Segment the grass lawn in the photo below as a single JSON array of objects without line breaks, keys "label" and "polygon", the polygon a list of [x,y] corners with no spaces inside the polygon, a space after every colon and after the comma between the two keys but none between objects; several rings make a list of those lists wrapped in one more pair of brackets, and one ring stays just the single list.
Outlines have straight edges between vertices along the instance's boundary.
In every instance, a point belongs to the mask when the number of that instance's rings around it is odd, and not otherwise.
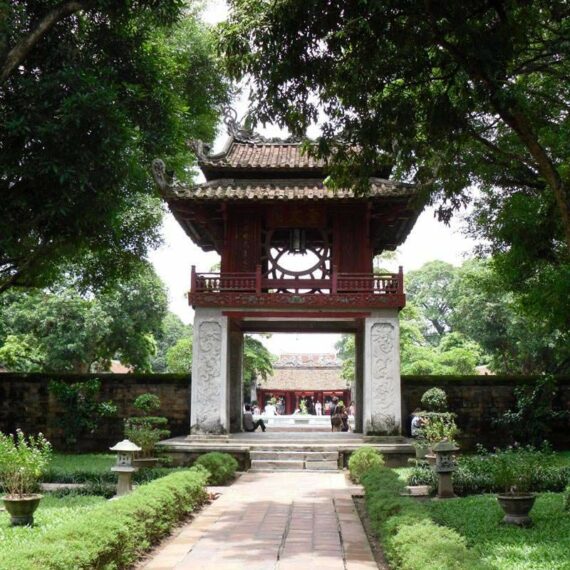
[{"label": "grass lawn", "polygon": [[45,494],[34,516],[35,527],[11,527],[8,513],[0,511],[0,561],[2,557],[2,553],[16,547],[33,541],[48,529],[71,519],[104,502],[104,498],[97,496],[75,496],[71,495],[60,498]]},{"label": "grass lawn", "polygon": [[117,477],[109,470],[116,461],[116,455],[112,454],[65,454],[55,453],[48,471],[42,481],[49,482],[82,483],[88,481],[92,481],[101,478],[106,481],[114,481]]},{"label": "grass lawn", "polygon": [[481,559],[489,563],[491,568],[499,570],[570,570],[570,513],[563,511],[563,495],[559,493],[545,493],[538,496],[531,514],[534,524],[532,528],[524,529],[501,524],[503,513],[494,495],[480,495],[447,501],[430,501],[426,504],[434,521],[455,530],[467,539],[469,546],[477,552]]}]

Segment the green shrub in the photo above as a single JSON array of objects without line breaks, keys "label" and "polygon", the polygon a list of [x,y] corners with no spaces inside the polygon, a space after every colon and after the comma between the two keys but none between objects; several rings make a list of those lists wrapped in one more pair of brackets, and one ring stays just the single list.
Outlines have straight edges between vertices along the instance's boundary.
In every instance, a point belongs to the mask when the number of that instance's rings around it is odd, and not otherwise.
[{"label": "green shrub", "polygon": [[447,395],[441,388],[433,387],[424,393],[421,398],[421,404],[423,409],[429,412],[436,412],[438,413],[447,411]]},{"label": "green shrub", "polygon": [[359,483],[363,474],[371,469],[383,466],[384,462],[383,456],[374,448],[370,447],[361,447],[351,455],[348,464],[351,479],[355,482]]},{"label": "green shrub", "polygon": [[[515,449],[498,450],[494,453],[486,452],[471,456],[459,456],[457,462],[457,470],[452,474],[455,493],[461,496],[476,494],[501,492],[512,486],[534,492],[561,492],[570,481],[570,467],[566,466],[560,467],[554,464],[555,458],[553,454],[547,450],[538,450],[527,447]],[[414,467],[410,472],[408,479],[408,485],[429,485],[435,488],[437,479],[432,469],[421,467]]]},{"label": "green shrub", "polygon": [[238,463],[234,457],[226,453],[214,452],[210,452],[200,456],[196,461],[194,465],[198,465],[206,469],[210,475],[209,482],[212,485],[225,485],[234,479],[236,471],[238,467]]},{"label": "green shrub", "polygon": [[159,410],[161,405],[160,399],[157,395],[150,393],[143,393],[136,398],[133,403],[133,406],[142,412],[146,415],[150,414],[151,412]]},{"label": "green shrub", "polygon": [[32,543],[26,543],[7,552],[0,562],[0,570],[31,570],[108,569],[121,570],[131,567],[143,553],[167,534],[173,527],[204,502],[208,498],[205,490],[206,476],[199,470],[190,469],[172,474],[160,480],[141,486],[131,494],[118,500],[107,502],[66,523],[51,528],[41,535]]},{"label": "green shrub", "polygon": [[569,511],[570,511],[570,485],[568,485],[565,489],[564,493],[563,502],[564,510]]},{"label": "green shrub", "polygon": [[424,505],[408,497],[399,496],[403,486],[394,471],[382,467],[378,469],[368,470],[362,477],[366,495],[366,504],[372,527],[380,538],[391,567],[396,570],[449,570],[479,570],[485,567],[475,554],[467,548],[465,540],[455,531],[435,524],[431,519],[429,513]]},{"label": "green shrub", "polygon": [[156,444],[161,440],[169,437],[170,432],[167,428],[168,420],[166,417],[158,416],[151,416],[150,414],[160,409],[160,401],[159,397],[151,393],[143,393],[135,399],[133,406],[140,411],[143,415],[130,417],[125,420],[125,437],[137,445],[142,448],[141,456],[145,458],[151,457],[154,453]]}]

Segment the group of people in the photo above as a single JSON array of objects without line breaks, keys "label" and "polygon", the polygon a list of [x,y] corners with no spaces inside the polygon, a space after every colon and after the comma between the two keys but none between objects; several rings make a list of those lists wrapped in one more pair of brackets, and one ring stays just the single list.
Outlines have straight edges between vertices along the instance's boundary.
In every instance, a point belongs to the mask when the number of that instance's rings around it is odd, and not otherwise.
[{"label": "group of people", "polygon": [[[350,428],[349,420],[349,416],[354,416],[355,410],[355,405],[352,401],[348,409],[337,397],[333,397],[330,401],[326,403],[327,407],[326,412],[330,416],[331,426],[331,431],[336,432],[348,432]],[[250,432],[256,431],[259,427],[264,433],[266,430],[266,425],[262,418],[254,420],[254,415],[259,417],[261,410],[256,401],[253,405],[245,404],[243,416],[243,426],[245,431]],[[283,409],[279,411],[279,401],[273,398],[266,403],[262,414],[270,417],[284,414],[284,401],[283,404]],[[307,413],[314,415],[321,416],[323,410],[321,402],[312,397],[304,399]],[[296,408],[295,413],[301,413],[300,408]]]}]

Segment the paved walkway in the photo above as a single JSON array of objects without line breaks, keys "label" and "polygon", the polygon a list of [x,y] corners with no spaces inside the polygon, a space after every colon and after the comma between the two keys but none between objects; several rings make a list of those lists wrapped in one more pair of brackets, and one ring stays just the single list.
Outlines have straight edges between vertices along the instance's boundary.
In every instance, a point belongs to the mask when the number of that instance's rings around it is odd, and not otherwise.
[{"label": "paved walkway", "polygon": [[351,497],[352,491],[343,473],[278,473],[245,473],[231,486],[224,489],[220,497],[201,511],[193,521],[183,527],[156,550],[140,568],[147,570],[377,570],[369,544]]}]

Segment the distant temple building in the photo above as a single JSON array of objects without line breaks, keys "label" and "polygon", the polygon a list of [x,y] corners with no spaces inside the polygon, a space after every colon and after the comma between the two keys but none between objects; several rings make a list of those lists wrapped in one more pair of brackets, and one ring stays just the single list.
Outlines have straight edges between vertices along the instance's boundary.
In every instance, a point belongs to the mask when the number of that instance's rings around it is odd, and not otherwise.
[{"label": "distant temple building", "polygon": [[326,405],[335,396],[342,400],[348,405],[352,399],[350,386],[341,376],[342,361],[333,353],[300,354],[282,354],[274,365],[274,374],[266,381],[258,384],[254,397],[262,408],[271,398],[283,399],[285,407],[285,414],[293,414],[295,409],[299,407],[302,399],[313,397],[315,402],[320,401],[323,406],[323,413],[325,413]]}]

